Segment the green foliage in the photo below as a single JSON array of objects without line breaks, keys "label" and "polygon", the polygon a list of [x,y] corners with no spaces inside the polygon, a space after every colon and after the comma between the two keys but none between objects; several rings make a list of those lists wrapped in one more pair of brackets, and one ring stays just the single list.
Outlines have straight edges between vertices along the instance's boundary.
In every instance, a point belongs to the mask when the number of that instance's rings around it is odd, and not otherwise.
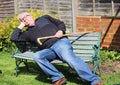
[{"label": "green foliage", "polygon": [[103,50],[101,50],[100,57],[101,57],[101,61],[102,63],[105,62],[115,61],[119,61],[120,59],[120,53],[116,51]]},{"label": "green foliage", "polygon": [[[14,76],[15,70],[15,63],[14,58],[11,58],[11,54],[6,52],[0,52],[0,71],[1,69],[3,74],[0,74],[0,85],[50,85],[51,81],[43,72],[41,69],[40,70],[37,64],[30,61],[28,61],[29,71],[26,70],[24,63],[22,63],[21,62],[20,69],[21,70],[17,78]],[[64,74],[67,79],[67,85],[87,85],[85,81],[84,83],[78,76],[74,70],[68,70],[69,68],[70,67],[66,64],[55,64],[56,68]],[[104,74],[102,71],[101,76],[101,77],[103,85],[110,85],[119,84],[120,82],[120,72],[116,72],[113,74]]]},{"label": "green foliage", "polygon": [[[0,21],[0,51],[11,51],[14,46],[14,44],[10,41],[10,37],[13,31],[20,23],[18,19],[17,20],[17,15],[12,18],[7,18],[6,20],[2,21]],[[27,12],[29,12],[34,18],[35,19],[45,14],[50,14],[48,13],[43,13],[39,10],[27,10]],[[58,18],[58,14],[54,14],[56,15],[53,15],[53,17]]]}]

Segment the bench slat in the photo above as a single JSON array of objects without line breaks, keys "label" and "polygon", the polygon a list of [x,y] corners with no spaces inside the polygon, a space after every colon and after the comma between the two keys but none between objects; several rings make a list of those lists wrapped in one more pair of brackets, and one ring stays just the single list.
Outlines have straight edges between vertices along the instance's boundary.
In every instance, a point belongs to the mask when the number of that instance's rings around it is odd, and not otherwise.
[{"label": "bench slat", "polygon": [[82,54],[78,53],[80,54],[75,53],[76,56],[80,56],[80,57],[84,56],[85,57],[89,57],[93,56],[93,54],[89,54],[81,53]]},{"label": "bench slat", "polygon": [[16,53],[14,56],[14,57],[24,59],[33,60],[33,52],[31,52],[27,51],[29,52],[20,53]]},{"label": "bench slat", "polygon": [[89,58],[81,57],[80,58],[86,62],[90,62],[90,59],[92,61],[90,57]]},{"label": "bench slat", "polygon": [[75,42],[74,43],[74,44],[81,45],[89,44],[90,45],[97,44],[99,42],[95,41],[77,41]]},{"label": "bench slat", "polygon": [[74,49],[89,49],[87,50],[92,49],[93,49],[91,45],[86,46],[88,45],[84,46],[85,45],[72,45]]},{"label": "bench slat", "polygon": [[[98,37],[81,37],[77,40],[86,40],[86,41],[88,40],[93,41],[91,40],[95,41],[93,40],[98,40]],[[73,37],[69,37],[69,38],[72,42],[74,40],[79,36],[74,37],[73,35]]]},{"label": "bench slat", "polygon": [[74,50],[75,53],[89,53],[94,54],[94,50]]}]

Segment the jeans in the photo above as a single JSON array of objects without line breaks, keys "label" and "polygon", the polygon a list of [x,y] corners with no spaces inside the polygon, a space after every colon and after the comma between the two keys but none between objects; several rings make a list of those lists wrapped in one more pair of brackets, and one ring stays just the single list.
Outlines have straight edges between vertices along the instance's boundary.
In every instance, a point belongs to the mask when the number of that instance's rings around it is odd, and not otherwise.
[{"label": "jeans", "polygon": [[58,80],[63,77],[65,76],[55,68],[50,62],[52,60],[58,57],[60,59],[68,64],[69,64],[69,66],[75,70],[79,76],[79,77],[84,79],[88,81],[89,82],[91,82],[91,85],[94,85],[94,83],[99,82],[100,82],[100,79],[96,76],[98,75],[93,74],[92,72],[86,63],[81,59],[75,56],[74,52],[73,54],[73,49],[70,42],[67,38],[63,38],[59,40],[54,44],[53,44],[50,48],[39,51],[34,54],[34,59],[36,62],[45,73],[51,78],[52,82],[54,82]]}]

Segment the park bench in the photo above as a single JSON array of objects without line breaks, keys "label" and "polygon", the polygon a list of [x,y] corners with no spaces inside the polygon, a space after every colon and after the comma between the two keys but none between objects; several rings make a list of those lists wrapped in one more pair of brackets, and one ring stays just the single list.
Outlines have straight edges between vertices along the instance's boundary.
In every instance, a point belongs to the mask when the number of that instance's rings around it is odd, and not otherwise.
[{"label": "park bench", "polygon": [[[97,69],[100,70],[100,42],[101,32],[92,32],[91,33],[87,33],[71,36],[67,37],[69,38],[71,43],[73,47],[73,50],[77,57],[79,57],[85,61],[85,62],[89,62],[91,63],[93,68],[92,69],[95,74]],[[34,61],[33,58],[33,53],[37,51],[38,51],[38,47],[34,46],[36,45],[31,44],[28,42],[17,42],[15,43],[17,48],[16,47],[16,51],[13,55],[13,58],[15,58],[15,62],[16,66],[15,71],[16,71],[15,76],[17,76],[19,71],[20,64],[23,62],[28,70],[28,60],[30,60]],[[58,63],[62,61],[59,60],[53,60],[54,63]]]}]

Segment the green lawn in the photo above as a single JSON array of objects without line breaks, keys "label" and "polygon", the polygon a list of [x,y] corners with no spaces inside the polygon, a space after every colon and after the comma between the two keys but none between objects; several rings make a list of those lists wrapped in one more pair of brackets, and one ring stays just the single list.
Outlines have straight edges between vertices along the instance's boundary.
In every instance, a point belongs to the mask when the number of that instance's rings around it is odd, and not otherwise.
[{"label": "green lawn", "polygon": [[[29,62],[30,69],[29,73],[24,66],[24,64],[21,64],[21,68],[20,69],[21,71],[17,78],[14,76],[15,70],[14,71],[15,66],[15,62],[13,57],[12,59],[10,53],[0,52],[0,69],[1,69],[3,73],[2,76],[0,73],[0,85],[50,85],[51,81],[50,80],[38,67],[35,63],[31,62]],[[69,69],[67,65],[65,64],[56,64],[55,66],[66,76],[67,80],[67,85],[90,85],[88,84],[79,78],[76,73],[72,70],[67,70]],[[120,72],[117,73],[109,75],[105,75],[103,74],[102,73],[101,78],[103,82],[103,85],[112,85],[120,83]]]}]

